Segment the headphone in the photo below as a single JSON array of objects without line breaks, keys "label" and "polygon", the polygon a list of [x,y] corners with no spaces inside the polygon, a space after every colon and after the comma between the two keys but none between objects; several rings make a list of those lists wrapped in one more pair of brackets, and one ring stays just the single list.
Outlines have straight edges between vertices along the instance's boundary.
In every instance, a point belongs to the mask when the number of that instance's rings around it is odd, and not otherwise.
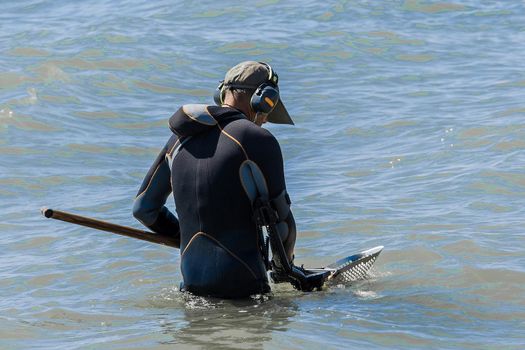
[{"label": "headphone", "polygon": [[[253,111],[257,113],[259,112],[267,114],[271,112],[277,104],[279,100],[279,90],[277,85],[278,81],[278,75],[273,70],[269,64],[263,62],[259,62],[267,68],[268,72],[268,79],[257,87],[250,100],[250,105]],[[237,88],[244,89],[255,88],[255,86],[236,84],[224,84],[224,81],[221,81],[214,94],[214,102],[220,106],[223,104],[223,97],[225,88]]]}]

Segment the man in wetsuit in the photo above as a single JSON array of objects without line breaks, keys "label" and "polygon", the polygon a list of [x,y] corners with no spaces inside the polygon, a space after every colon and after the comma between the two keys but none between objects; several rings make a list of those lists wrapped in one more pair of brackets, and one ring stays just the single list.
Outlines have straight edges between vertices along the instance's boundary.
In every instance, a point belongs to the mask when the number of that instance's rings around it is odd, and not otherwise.
[{"label": "man in wetsuit", "polygon": [[[175,236],[180,239],[181,261],[184,288],[195,294],[228,298],[245,297],[253,294],[264,293],[270,290],[266,270],[263,243],[253,217],[252,202],[240,171],[243,164],[250,163],[262,172],[272,206],[278,214],[277,227],[289,261],[292,261],[296,234],[294,218],[289,208],[290,203],[285,184],[282,155],[278,142],[270,132],[260,126],[267,121],[282,124],[294,124],[279,97],[278,76],[268,64],[260,62],[245,61],[230,69],[216,91],[216,106],[198,105],[183,105],[168,121],[173,134],[158,156],[144,180],[135,200],[133,211],[134,216],[148,228],[160,234]],[[177,218],[166,208],[165,203],[170,192],[174,195]]]}]

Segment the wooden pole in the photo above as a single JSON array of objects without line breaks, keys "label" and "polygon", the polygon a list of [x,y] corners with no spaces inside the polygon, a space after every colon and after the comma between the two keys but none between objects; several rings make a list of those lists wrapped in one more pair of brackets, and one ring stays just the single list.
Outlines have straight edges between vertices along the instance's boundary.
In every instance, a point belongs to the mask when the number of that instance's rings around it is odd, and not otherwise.
[{"label": "wooden pole", "polygon": [[180,239],[173,237],[154,233],[112,223],[96,219],[78,215],[62,211],[47,208],[43,207],[40,212],[47,218],[50,218],[75,224],[113,233],[150,242],[164,245],[176,248],[180,248]]}]

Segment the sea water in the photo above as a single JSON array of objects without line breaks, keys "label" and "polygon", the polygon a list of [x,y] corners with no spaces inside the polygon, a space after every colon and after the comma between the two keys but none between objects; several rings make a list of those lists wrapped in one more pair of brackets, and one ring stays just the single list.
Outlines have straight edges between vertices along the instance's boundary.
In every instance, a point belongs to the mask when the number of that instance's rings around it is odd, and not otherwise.
[{"label": "sea water", "polygon": [[[349,348],[398,349],[524,349],[525,343],[525,6],[523,1],[342,1],[114,1],[104,0],[82,1],[5,0],[0,5],[0,349],[119,349],[196,348],[334,349]],[[245,59],[269,62],[280,76],[281,95],[296,126],[264,125],[279,139],[285,160],[286,179],[299,232],[295,262],[317,267],[379,244],[385,246],[369,279],[350,285],[339,285],[314,293],[300,293],[285,285],[274,286],[272,294],[238,302],[194,297],[180,293],[179,250],[43,218],[38,209],[47,206],[139,228],[131,215],[132,200],[155,156],[170,135],[166,120],[183,103],[212,103],[212,93],[228,68]]]}]

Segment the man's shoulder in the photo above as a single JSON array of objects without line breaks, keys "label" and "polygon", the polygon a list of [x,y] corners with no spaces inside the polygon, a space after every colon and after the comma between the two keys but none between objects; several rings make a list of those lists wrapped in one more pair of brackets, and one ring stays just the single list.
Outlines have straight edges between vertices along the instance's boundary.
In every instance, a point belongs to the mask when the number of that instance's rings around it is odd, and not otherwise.
[{"label": "man's shoulder", "polygon": [[266,141],[267,142],[277,141],[273,134],[268,130],[259,126],[248,120],[243,118],[244,119],[239,119],[232,122],[225,129],[226,132],[230,132],[234,133],[240,137],[244,139],[251,140],[258,140],[262,142]]},{"label": "man's shoulder", "polygon": [[281,151],[280,146],[277,140],[271,132],[261,127],[246,119],[241,120],[237,120],[231,123],[229,128],[225,128],[224,131],[239,142],[252,160],[259,162],[278,161]]}]

